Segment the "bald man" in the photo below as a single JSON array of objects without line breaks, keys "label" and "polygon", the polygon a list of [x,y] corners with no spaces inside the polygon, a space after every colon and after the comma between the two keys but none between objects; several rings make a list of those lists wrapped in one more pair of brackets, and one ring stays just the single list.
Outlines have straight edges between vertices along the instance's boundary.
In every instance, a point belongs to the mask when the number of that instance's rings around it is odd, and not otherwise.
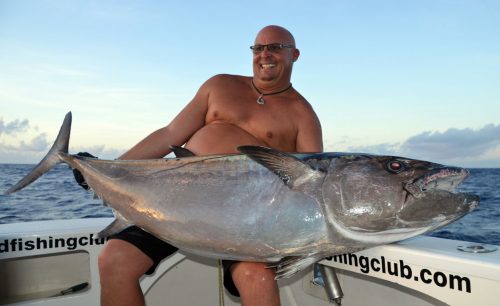
[{"label": "bald man", "polygon": [[[236,147],[243,145],[261,145],[288,152],[321,152],[323,148],[321,127],[318,119],[310,104],[292,87],[291,78],[293,64],[299,57],[300,53],[296,46],[294,38],[288,30],[278,26],[267,26],[259,32],[251,49],[253,54],[253,77],[222,74],[208,79],[199,89],[195,96],[177,116],[167,125],[153,132],[124,154],[119,159],[140,159],[161,158],[170,153],[170,145],[184,146],[197,155],[236,153]],[[140,277],[144,274],[151,274],[161,260],[175,252],[176,248],[135,227],[131,227],[112,237],[105,246],[99,257],[99,266],[101,285],[101,305],[144,305],[144,298],[139,283]],[[275,270],[266,268],[264,263],[226,261],[224,264],[225,272],[224,284],[230,293],[240,296],[243,306],[270,306],[280,305],[279,290],[274,278]]]}]

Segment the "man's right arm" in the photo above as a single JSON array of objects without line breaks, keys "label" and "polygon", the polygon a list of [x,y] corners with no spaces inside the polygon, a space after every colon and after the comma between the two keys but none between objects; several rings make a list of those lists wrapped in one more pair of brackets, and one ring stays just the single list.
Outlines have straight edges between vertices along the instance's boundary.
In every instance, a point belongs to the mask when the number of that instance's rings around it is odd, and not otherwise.
[{"label": "man's right arm", "polygon": [[[166,126],[155,131],[150,134],[117,159],[131,160],[134,159],[151,159],[163,157],[171,152],[170,146],[174,145],[178,146],[182,145],[197,131],[205,125],[205,119],[208,108],[208,101],[212,78],[202,85],[195,96],[187,106]],[[76,182],[85,189],[89,189],[82,174],[77,169],[73,169],[74,175]],[[89,157],[86,152],[78,154]]]},{"label": "man's right arm", "polygon": [[168,125],[155,131],[150,134],[121,156],[118,159],[146,159],[161,158],[171,152],[170,145],[180,146],[187,142],[191,136],[205,125],[205,120],[208,109],[208,101],[212,78],[202,85],[193,99]]}]

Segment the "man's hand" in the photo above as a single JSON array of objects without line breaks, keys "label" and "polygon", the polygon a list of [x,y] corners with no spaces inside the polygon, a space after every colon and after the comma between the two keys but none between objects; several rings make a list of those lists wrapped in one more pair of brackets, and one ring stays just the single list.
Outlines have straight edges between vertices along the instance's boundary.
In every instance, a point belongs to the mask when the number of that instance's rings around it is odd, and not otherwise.
[{"label": "man's hand", "polygon": [[[89,188],[89,187],[83,176],[79,170],[75,169],[73,169],[74,178],[79,185],[86,190],[90,189]],[[97,159],[98,158],[94,156],[87,152],[80,152],[75,155],[79,156],[88,157]]]}]

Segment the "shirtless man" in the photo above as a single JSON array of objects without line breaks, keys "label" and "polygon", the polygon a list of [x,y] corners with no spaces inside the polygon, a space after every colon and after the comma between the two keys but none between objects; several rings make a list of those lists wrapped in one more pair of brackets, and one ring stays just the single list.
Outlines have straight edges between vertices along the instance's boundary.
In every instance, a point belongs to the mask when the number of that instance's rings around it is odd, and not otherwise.
[{"label": "shirtless man", "polygon": [[[276,26],[267,26],[258,33],[253,48],[253,77],[229,75],[216,75],[205,82],[190,103],[166,126],[152,133],[119,158],[122,159],[141,159],[160,158],[170,153],[170,145],[183,145],[197,155],[205,155],[223,153],[235,153],[239,145],[261,145],[288,152],[322,152],[322,135],[320,123],[310,104],[292,87],[290,82],[293,64],[299,57],[299,50],[295,48],[294,38],[286,29]],[[151,272],[162,259],[175,252],[175,248],[135,228],[121,233],[109,240],[99,257],[99,265],[101,285],[101,305],[144,305],[144,298],[139,285],[139,278],[146,272]],[[242,304],[246,306],[256,305],[261,306],[281,304],[274,270],[265,268],[264,263],[231,262],[224,265],[227,270],[225,280],[226,288],[230,289],[231,279],[239,292]]]}]

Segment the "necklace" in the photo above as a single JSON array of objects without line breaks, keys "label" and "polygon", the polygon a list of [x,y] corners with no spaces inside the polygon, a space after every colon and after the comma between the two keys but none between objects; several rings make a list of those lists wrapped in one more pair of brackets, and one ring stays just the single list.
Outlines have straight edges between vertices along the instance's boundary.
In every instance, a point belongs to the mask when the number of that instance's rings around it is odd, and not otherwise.
[{"label": "necklace", "polygon": [[253,86],[256,91],[260,94],[256,101],[258,105],[264,105],[265,103],[264,96],[274,95],[282,93],[286,91],[292,87],[292,83],[289,84],[289,86],[282,90],[276,92],[268,93],[263,93],[258,89],[254,83],[253,78],[251,81]]}]

